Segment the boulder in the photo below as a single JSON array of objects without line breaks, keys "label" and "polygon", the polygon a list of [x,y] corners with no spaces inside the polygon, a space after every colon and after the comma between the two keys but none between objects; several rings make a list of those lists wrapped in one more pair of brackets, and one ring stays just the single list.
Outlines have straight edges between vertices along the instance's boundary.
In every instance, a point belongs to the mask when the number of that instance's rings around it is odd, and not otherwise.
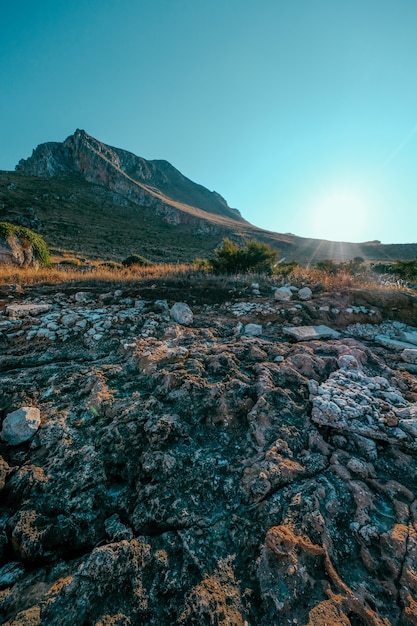
[{"label": "boulder", "polygon": [[254,336],[261,336],[262,334],[262,325],[254,324],[255,323],[250,323],[246,325],[245,326],[244,333],[245,335]]},{"label": "boulder", "polygon": [[287,302],[291,300],[292,296],[292,290],[288,287],[280,287],[275,290],[274,295],[274,299],[278,301]]},{"label": "boulder", "polygon": [[193,321],[193,314],[189,306],[185,303],[180,302],[176,302],[170,309],[170,315],[173,320],[178,323],[182,325],[190,325]]},{"label": "boulder", "polygon": [[13,235],[8,236],[0,235],[0,264],[7,264],[21,266],[30,266],[39,267],[39,262],[35,256],[32,244],[28,240],[19,238]]},{"label": "boulder", "polygon": [[1,438],[10,445],[18,445],[30,439],[38,431],[40,424],[40,411],[35,407],[21,407],[21,408],[8,414],[4,420],[1,433]]},{"label": "boulder", "polygon": [[298,291],[298,297],[302,300],[310,300],[312,296],[312,290],[308,287],[304,287]]}]

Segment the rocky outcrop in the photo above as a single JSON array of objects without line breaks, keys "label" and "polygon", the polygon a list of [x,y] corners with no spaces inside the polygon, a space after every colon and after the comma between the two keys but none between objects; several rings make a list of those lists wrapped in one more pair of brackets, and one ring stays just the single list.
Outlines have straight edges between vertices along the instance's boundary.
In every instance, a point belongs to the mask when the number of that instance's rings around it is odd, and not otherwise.
[{"label": "rocky outcrop", "polygon": [[14,235],[5,236],[0,234],[0,265],[3,264],[18,265],[16,266],[26,267],[30,266],[39,267],[39,262],[34,253],[33,245],[28,240],[20,238]]},{"label": "rocky outcrop", "polygon": [[[275,626],[283,625],[406,626],[417,623],[416,528],[417,387],[408,352],[377,341],[376,336],[415,338],[417,327],[392,317],[392,307],[368,309],[351,294],[349,302],[332,295],[315,294],[308,301],[298,297],[296,288],[290,301],[280,301],[257,285],[257,294],[242,300],[176,307],[167,290],[166,299],[150,299],[131,287],[131,292],[57,291],[14,301],[0,316],[0,381],[2,418],[23,407],[37,407],[41,417],[37,433],[18,445],[0,442],[0,611],[5,625],[146,624],[158,626],[199,624]],[[338,333],[298,340],[282,329],[324,325]],[[174,318],[172,311],[189,311],[193,316]]]},{"label": "rocky outcrop", "polygon": [[20,161],[16,167],[17,171],[36,176],[49,177],[76,172],[89,182],[104,186],[119,196],[144,207],[149,207],[171,224],[194,223],[206,232],[208,227],[207,220],[217,223],[244,222],[238,211],[229,207],[224,199],[218,193],[210,191],[186,178],[175,168],[166,161],[158,160],[148,161],[127,151],[109,146],[95,139],[79,129],[62,143],[50,142],[39,145],[28,159]]}]

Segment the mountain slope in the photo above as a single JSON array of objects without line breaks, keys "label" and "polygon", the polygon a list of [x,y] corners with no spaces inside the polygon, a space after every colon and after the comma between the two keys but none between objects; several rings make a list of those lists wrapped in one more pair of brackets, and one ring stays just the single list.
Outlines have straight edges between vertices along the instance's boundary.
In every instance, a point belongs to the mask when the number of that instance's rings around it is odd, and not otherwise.
[{"label": "mountain slope", "polygon": [[0,172],[0,219],[27,226],[40,233],[52,249],[69,251],[90,258],[103,258],[121,260],[133,253],[139,253],[154,261],[189,262],[196,258],[209,256],[224,237],[229,237],[238,243],[249,237],[264,241],[279,251],[281,258],[305,264],[327,259],[343,261],[359,256],[369,260],[415,259],[417,255],[417,243],[384,245],[379,242],[349,243],[305,238],[263,230],[245,221],[237,210],[231,208],[221,196],[188,179],[169,163],[162,160],[148,161],[127,151],[111,147],[93,138],[83,131],[78,130],[63,142],[50,142],[39,145],[28,159],[19,161],[15,172]]},{"label": "mountain slope", "polygon": [[169,163],[161,160],[148,161],[127,151],[111,147],[95,139],[79,129],[62,143],[52,142],[42,144],[34,150],[32,156],[19,162],[16,170],[30,175],[51,177],[63,174],[78,173],[87,181],[104,186],[130,199],[140,205],[152,207],[158,210],[166,220],[175,222],[188,221],[192,218],[206,218],[205,213],[222,218],[243,221],[238,211],[229,207],[224,199],[217,192],[212,192],[188,179]]}]

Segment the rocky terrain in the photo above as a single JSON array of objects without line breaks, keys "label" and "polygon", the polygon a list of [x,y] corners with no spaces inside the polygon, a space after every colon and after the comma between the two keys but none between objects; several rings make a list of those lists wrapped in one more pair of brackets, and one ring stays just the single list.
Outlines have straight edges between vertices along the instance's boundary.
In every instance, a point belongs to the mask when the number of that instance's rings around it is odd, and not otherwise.
[{"label": "rocky terrain", "polygon": [[121,149],[110,146],[92,137],[82,130],[78,130],[62,142],[47,142],[36,147],[30,157],[19,162],[15,172],[0,172],[0,220],[27,227],[42,235],[50,247],[79,254],[81,257],[120,260],[133,253],[139,253],[152,261],[191,262],[197,257],[211,256],[224,237],[230,237],[239,244],[246,238],[255,238],[279,250],[281,259],[307,264],[326,259],[346,261],[359,256],[372,261],[403,259],[415,259],[417,255],[417,243],[397,244],[382,244],[378,241],[359,243],[335,242],[298,237],[294,234],[270,232],[250,224],[217,193],[191,181],[168,162],[161,160],[148,160]]},{"label": "rocky terrain", "polygon": [[252,284],[245,297],[191,300],[188,292],[142,291],[140,286],[108,291],[36,287],[3,292],[0,319],[1,368],[0,519],[0,614],[6,626],[67,625],[145,625],[298,626],[389,626],[417,624],[417,296],[397,291],[364,289],[329,294],[312,285],[293,285],[266,290]]}]

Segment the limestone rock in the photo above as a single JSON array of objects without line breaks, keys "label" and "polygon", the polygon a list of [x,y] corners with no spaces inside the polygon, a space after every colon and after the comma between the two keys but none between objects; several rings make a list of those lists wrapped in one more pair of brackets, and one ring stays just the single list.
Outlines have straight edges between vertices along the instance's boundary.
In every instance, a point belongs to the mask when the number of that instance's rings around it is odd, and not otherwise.
[{"label": "limestone rock", "polygon": [[28,266],[39,267],[39,262],[35,256],[32,244],[28,241],[17,237],[13,235],[7,237],[3,236],[0,236],[0,264],[8,264],[20,266]]},{"label": "limestone rock", "polygon": [[40,411],[35,407],[21,407],[21,408],[7,415],[3,422],[1,434],[1,438],[10,445],[18,445],[30,439],[36,433],[39,428],[41,420],[40,415]]},{"label": "limestone rock", "polygon": [[308,287],[303,287],[305,288],[301,288],[298,292],[298,297],[302,300],[310,300],[312,296],[312,290]]},{"label": "limestone rock", "polygon": [[405,362],[413,364],[417,364],[417,348],[415,349],[409,348],[405,348],[401,354],[401,357]]},{"label": "limestone rock", "polygon": [[261,336],[262,334],[262,325],[251,323],[245,325],[244,330],[245,335],[254,336]]},{"label": "limestone rock", "polygon": [[283,332],[288,335],[293,337],[297,341],[307,341],[315,339],[334,339],[339,337],[340,333],[324,325],[317,326],[308,326],[286,327],[283,328]]},{"label": "limestone rock", "polygon": [[288,287],[280,287],[275,290],[274,295],[274,299],[281,302],[287,302],[291,300],[293,291]]},{"label": "limestone rock", "polygon": [[193,315],[192,311],[189,306],[185,303],[181,302],[177,302],[170,308],[170,315],[173,320],[178,323],[182,325],[188,325],[192,324],[193,320]]},{"label": "limestone rock", "polygon": [[9,316],[18,317],[23,317],[27,315],[32,315],[36,316],[47,311],[51,308],[49,304],[25,303],[20,304],[11,304],[6,307],[6,312]]}]

